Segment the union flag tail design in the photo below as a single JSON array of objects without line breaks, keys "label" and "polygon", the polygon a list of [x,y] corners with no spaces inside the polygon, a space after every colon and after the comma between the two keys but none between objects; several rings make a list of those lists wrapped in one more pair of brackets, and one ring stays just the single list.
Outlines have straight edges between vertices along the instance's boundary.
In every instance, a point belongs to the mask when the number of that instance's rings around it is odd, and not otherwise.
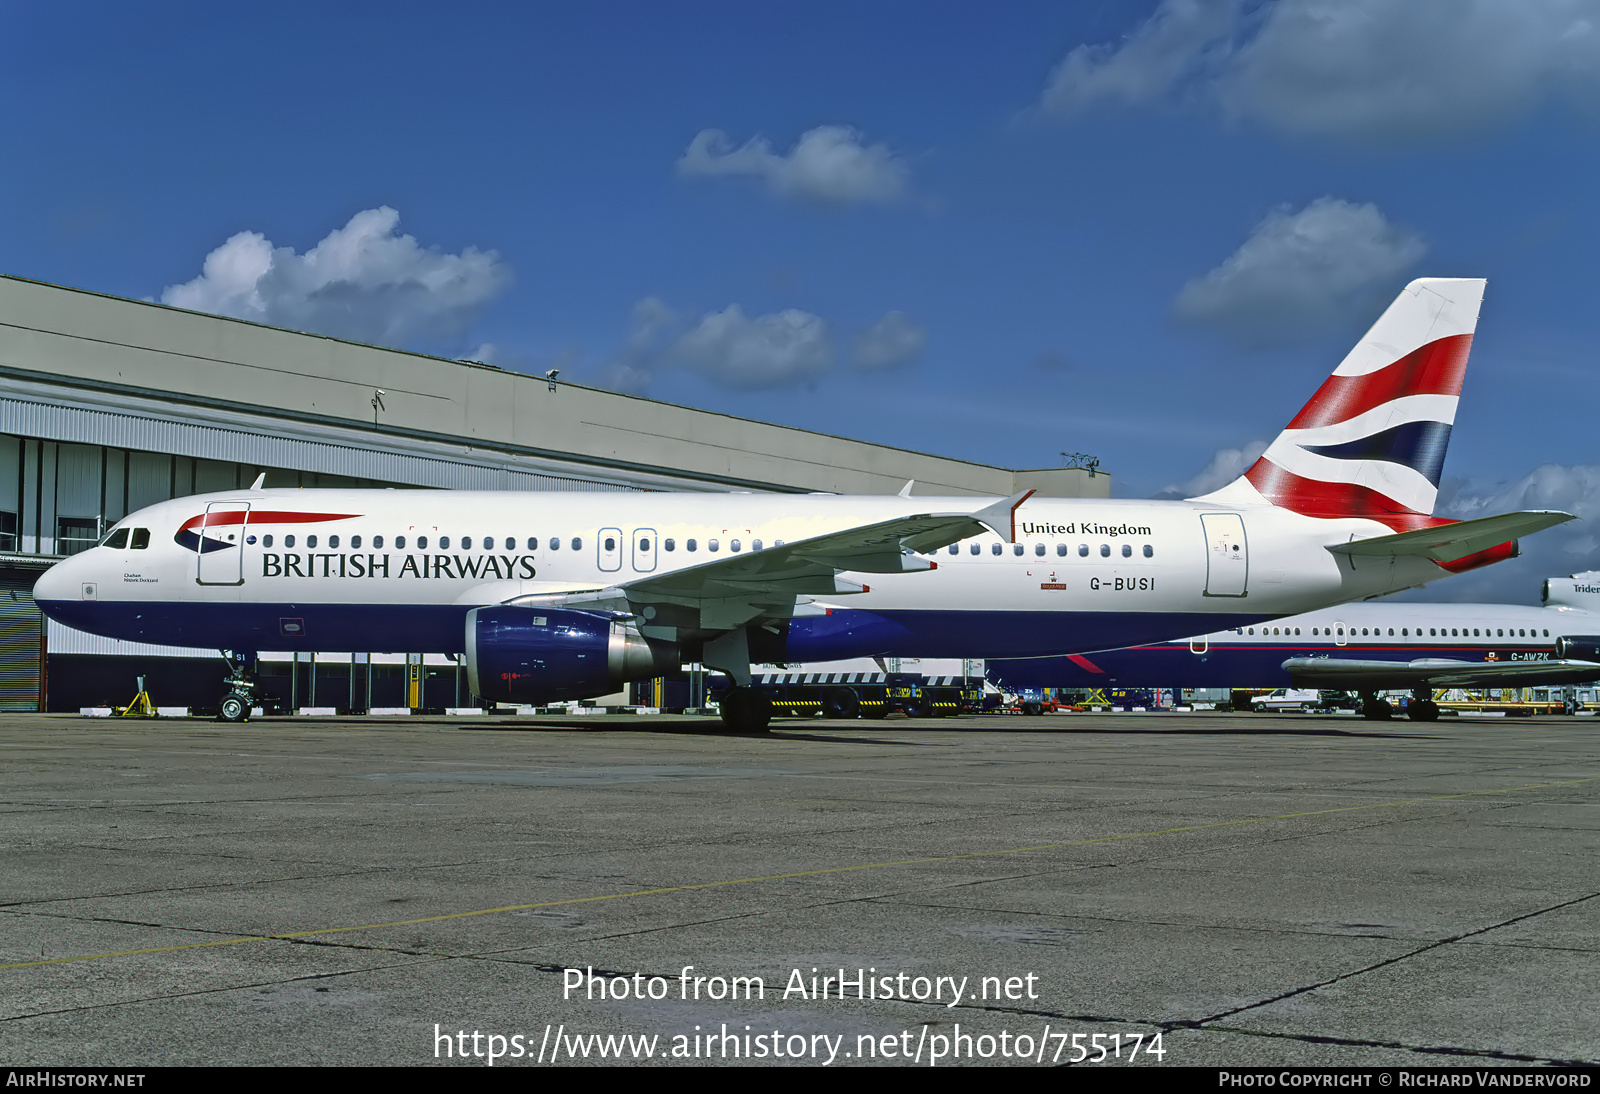
[{"label": "union flag tail design", "polygon": [[1361,517],[1376,520],[1399,532],[1447,523],[1431,516],[1485,284],[1483,279],[1420,279],[1410,283],[1255,464],[1238,481],[1200,500],[1238,505],[1259,499],[1313,518]]}]

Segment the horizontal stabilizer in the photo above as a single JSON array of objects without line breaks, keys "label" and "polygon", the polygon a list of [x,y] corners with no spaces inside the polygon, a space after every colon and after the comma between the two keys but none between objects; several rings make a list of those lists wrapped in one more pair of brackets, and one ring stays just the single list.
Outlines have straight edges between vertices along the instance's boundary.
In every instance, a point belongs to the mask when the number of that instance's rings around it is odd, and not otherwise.
[{"label": "horizontal stabilizer", "polygon": [[1359,690],[1392,688],[1546,686],[1600,680],[1600,663],[1571,660],[1473,662],[1433,658],[1419,659],[1408,662],[1325,657],[1287,659],[1282,666],[1295,686]]},{"label": "horizontal stabilizer", "polygon": [[1524,511],[1453,523],[1401,533],[1358,540],[1328,547],[1333,553],[1367,557],[1417,556],[1440,562],[1450,562],[1528,534],[1575,519],[1574,515],[1556,511]]}]

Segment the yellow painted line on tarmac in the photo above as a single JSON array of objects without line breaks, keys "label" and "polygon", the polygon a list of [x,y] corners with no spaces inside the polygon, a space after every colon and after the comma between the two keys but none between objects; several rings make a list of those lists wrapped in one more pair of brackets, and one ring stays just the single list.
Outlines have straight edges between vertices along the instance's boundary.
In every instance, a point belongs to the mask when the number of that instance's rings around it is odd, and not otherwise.
[{"label": "yellow painted line on tarmac", "polygon": [[505,913],[711,889],[747,884],[849,873],[878,869],[997,857],[1300,818],[1504,794],[1580,784],[1600,780],[1597,776],[1493,790],[1474,791],[1293,813],[1253,817],[1021,847],[817,869],[574,898],[481,909],[395,921],[271,934],[249,935],[175,945],[2,964],[0,970],[17,969],[271,941],[285,941],[311,937],[433,923]]}]

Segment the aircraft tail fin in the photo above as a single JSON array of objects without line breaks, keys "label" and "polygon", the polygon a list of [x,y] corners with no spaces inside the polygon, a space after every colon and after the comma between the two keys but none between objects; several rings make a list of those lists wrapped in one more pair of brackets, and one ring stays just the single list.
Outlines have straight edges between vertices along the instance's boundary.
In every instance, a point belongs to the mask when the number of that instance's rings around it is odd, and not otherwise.
[{"label": "aircraft tail fin", "polygon": [[1268,503],[1314,517],[1368,517],[1401,532],[1430,526],[1440,475],[1486,282],[1482,279],[1427,278],[1411,281],[1260,458],[1234,483],[1196,500],[1232,505]]}]

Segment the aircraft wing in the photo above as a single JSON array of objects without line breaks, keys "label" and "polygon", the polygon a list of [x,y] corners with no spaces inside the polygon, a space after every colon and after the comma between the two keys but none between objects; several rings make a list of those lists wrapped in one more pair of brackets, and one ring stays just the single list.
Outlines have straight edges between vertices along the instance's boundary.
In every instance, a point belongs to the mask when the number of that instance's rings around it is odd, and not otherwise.
[{"label": "aircraft wing", "polygon": [[1289,659],[1282,663],[1294,686],[1352,690],[1433,687],[1502,687],[1547,686],[1600,680],[1600,663],[1572,660],[1477,662],[1430,658],[1410,662],[1314,657]]},{"label": "aircraft wing", "polygon": [[1524,511],[1464,521],[1390,535],[1378,536],[1335,545],[1327,548],[1334,553],[1356,556],[1421,556],[1440,562],[1451,562],[1517,538],[1576,518],[1572,514],[1556,511]]},{"label": "aircraft wing", "polygon": [[633,612],[669,606],[688,610],[699,618],[685,620],[683,611],[661,613],[674,624],[713,630],[729,629],[761,617],[788,618],[803,610],[805,597],[855,594],[871,587],[841,578],[842,573],[889,574],[931,571],[937,564],[917,556],[991,530],[1008,542],[1014,540],[1013,511],[1034,492],[1029,490],[971,512],[916,514],[858,526],[760,550],[734,554],[683,569],[638,577],[609,588],[516,599],[513,603],[533,603]]}]

